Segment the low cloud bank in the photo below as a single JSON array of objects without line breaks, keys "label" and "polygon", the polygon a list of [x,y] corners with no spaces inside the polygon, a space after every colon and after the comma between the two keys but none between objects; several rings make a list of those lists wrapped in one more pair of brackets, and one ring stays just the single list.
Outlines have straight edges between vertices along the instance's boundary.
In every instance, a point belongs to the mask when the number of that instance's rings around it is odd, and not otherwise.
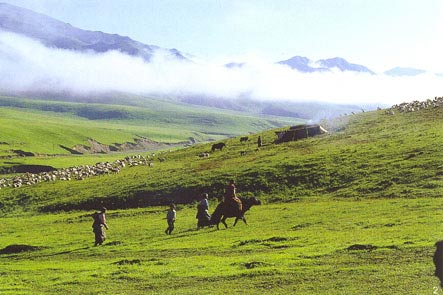
[{"label": "low cloud bank", "polygon": [[248,97],[261,100],[322,101],[337,103],[368,104],[393,104],[406,101],[421,100],[443,95],[443,78],[432,74],[423,74],[411,77],[393,77],[382,75],[359,74],[351,72],[301,73],[284,66],[259,60],[236,67],[229,68],[218,63],[178,61],[160,52],[156,54],[150,63],[146,63],[140,58],[132,57],[115,51],[106,53],[80,52],[49,48],[36,41],[12,33],[0,32],[0,91],[4,93],[21,92],[70,92],[76,95],[86,95],[94,93],[117,91],[148,95],[152,94],[169,96],[201,96],[231,98]]}]

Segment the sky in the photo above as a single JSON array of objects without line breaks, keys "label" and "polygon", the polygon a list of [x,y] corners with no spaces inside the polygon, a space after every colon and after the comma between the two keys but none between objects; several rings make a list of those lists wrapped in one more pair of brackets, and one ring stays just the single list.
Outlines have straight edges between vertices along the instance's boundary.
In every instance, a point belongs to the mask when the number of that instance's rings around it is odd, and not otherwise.
[{"label": "sky", "polygon": [[176,48],[181,51],[206,59],[217,60],[230,59],[235,61],[255,56],[272,61],[284,60],[296,55],[305,56],[314,60],[340,56],[351,62],[364,65],[376,72],[382,72],[396,66],[413,67],[432,71],[443,72],[443,60],[440,56],[443,49],[443,1],[438,0],[224,0],[39,0],[2,0],[5,2],[27,8],[53,17],[83,29],[96,30],[128,36],[138,41],[167,48]]},{"label": "sky", "polygon": [[[30,90],[36,88],[46,91],[58,89],[84,93],[102,91],[125,91],[139,94],[156,93],[163,95],[202,95],[237,98],[247,95],[257,99],[316,100],[341,103],[376,103],[391,104],[414,100],[421,100],[443,95],[443,77],[437,77],[432,73],[443,73],[443,0],[199,0],[0,0],[4,2],[36,11],[83,29],[119,34],[147,44],[177,49],[194,57],[195,63],[185,63],[170,60],[159,54],[148,64],[139,59],[116,52],[102,54],[84,53],[46,48],[38,42],[9,33],[0,32],[0,89]],[[306,56],[312,60],[339,57],[367,67],[380,75],[374,75],[343,72],[304,74],[274,63],[296,55]],[[423,69],[431,72],[415,77],[389,77],[380,73],[397,66]],[[225,62],[246,62],[248,66],[232,69],[222,67]]]}]

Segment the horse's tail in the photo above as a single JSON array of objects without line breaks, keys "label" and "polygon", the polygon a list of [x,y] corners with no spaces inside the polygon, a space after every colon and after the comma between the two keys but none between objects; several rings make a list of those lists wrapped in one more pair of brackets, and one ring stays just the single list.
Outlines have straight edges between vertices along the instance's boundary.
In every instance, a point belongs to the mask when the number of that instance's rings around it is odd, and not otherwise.
[{"label": "horse's tail", "polygon": [[223,203],[219,203],[216,208],[215,210],[211,216],[210,221],[211,224],[218,224],[220,221],[222,217],[223,213]]}]

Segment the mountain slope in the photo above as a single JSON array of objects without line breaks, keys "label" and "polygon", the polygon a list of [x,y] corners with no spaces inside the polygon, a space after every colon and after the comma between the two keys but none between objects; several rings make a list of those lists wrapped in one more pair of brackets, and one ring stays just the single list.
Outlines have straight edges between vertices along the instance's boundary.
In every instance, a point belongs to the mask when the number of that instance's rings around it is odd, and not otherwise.
[{"label": "mountain slope", "polygon": [[299,56],[295,56],[289,59],[277,62],[279,64],[287,65],[293,69],[295,69],[302,73],[323,72],[331,71],[335,68],[341,71],[361,72],[363,73],[376,74],[366,67],[361,65],[350,63],[346,60],[342,58],[338,57],[326,59],[322,59],[315,62],[306,57]]},{"label": "mountain slope", "polygon": [[318,60],[317,62],[320,66],[325,67],[331,70],[332,69],[336,68],[342,71],[346,71],[359,72],[373,74],[375,73],[366,67],[361,65],[350,63],[344,59],[339,57],[334,58]]},{"label": "mountain slope", "polygon": [[109,34],[98,31],[91,31],[79,29],[68,24],[42,14],[37,13],[29,10],[5,3],[0,3],[0,29],[16,33],[35,39],[39,40],[44,44],[49,47],[82,51],[86,51],[91,50],[97,52],[104,52],[112,50],[117,50],[130,55],[142,57],[144,60],[149,61],[156,50],[162,51],[176,58],[186,59],[177,49],[164,49],[154,45],[147,45],[127,37],[114,34]]},{"label": "mountain slope", "polygon": [[144,138],[164,143],[193,142],[216,140],[239,135],[296,123],[301,121],[289,118],[284,119],[270,116],[259,118],[231,111],[216,110],[208,108],[196,107],[163,101],[145,100],[143,105],[133,106],[114,104],[60,102],[3,97],[0,97],[0,121],[2,128],[0,135],[0,156],[16,155],[15,149],[36,154],[66,154],[70,153],[62,146],[70,148],[76,145],[90,145],[89,139],[111,146]]},{"label": "mountain slope", "polygon": [[329,69],[325,67],[319,67],[321,68],[313,67],[313,62],[309,59],[306,57],[299,56],[295,56],[287,60],[277,62],[280,64],[287,65],[293,69],[295,69],[303,73],[308,73],[315,72],[320,71],[318,72],[328,71]]},{"label": "mountain slope", "polygon": [[[210,145],[203,144],[164,154],[167,161],[157,164],[153,169],[140,167],[124,170],[120,174],[101,178],[92,178],[78,182],[45,184],[17,190],[7,189],[0,191],[0,201],[9,203],[24,194],[30,196],[29,207],[38,210],[51,210],[90,209],[102,203],[111,204],[117,208],[163,204],[173,201],[185,203],[192,202],[196,196],[205,191],[214,196],[222,196],[224,187],[230,178],[236,177],[239,195],[255,195],[271,202],[296,200],[302,198],[416,198],[424,196],[440,196],[443,192],[443,180],[441,173],[443,154],[442,136],[443,108],[429,108],[417,112],[389,114],[382,110],[362,113],[324,124],[329,134],[289,143],[273,144],[276,137],[274,130],[249,136],[249,141],[245,143],[236,138],[225,140],[226,148],[212,153],[209,158],[199,159],[197,154],[210,151]],[[258,150],[256,144],[258,134],[265,144]],[[34,204],[33,199],[40,201]]]}]

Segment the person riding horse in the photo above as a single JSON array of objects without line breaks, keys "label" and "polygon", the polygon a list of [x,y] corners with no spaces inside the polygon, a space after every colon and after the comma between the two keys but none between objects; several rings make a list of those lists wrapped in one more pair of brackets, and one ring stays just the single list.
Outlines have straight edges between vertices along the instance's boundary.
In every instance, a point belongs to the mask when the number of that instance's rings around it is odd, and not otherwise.
[{"label": "person riding horse", "polygon": [[228,186],[227,186],[224,198],[224,202],[226,206],[229,206],[234,208],[238,208],[239,211],[243,210],[242,209],[242,203],[240,199],[236,196],[236,188],[234,180],[231,180]]}]

